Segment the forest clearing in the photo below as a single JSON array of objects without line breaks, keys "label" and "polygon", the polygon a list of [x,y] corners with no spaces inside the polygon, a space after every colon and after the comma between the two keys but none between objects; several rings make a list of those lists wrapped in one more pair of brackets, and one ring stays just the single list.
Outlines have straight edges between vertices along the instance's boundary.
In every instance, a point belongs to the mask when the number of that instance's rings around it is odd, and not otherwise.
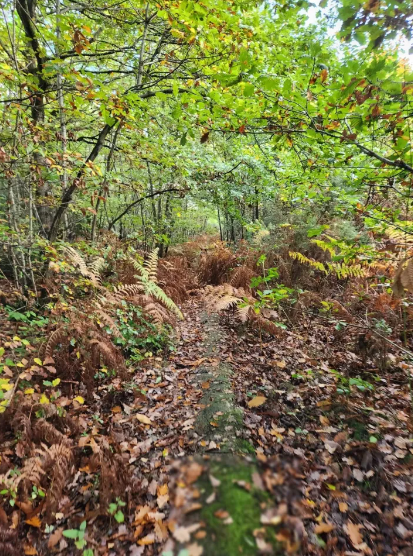
[{"label": "forest clearing", "polygon": [[165,556],[313,555],[318,556],[413,556],[413,220],[412,216],[413,4],[396,0],[199,0],[2,0],[0,22],[0,555]]}]

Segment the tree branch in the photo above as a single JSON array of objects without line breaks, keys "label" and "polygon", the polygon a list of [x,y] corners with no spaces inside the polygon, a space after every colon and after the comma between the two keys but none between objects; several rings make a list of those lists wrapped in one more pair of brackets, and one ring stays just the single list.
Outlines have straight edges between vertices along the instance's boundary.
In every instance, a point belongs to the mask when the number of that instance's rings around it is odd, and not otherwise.
[{"label": "tree branch", "polygon": [[182,190],[178,188],[174,187],[176,188],[170,188],[163,190],[154,192],[138,199],[129,205],[127,207],[124,211],[109,223],[108,229],[111,230],[115,223],[121,219],[129,210],[138,204],[146,199],[155,197],[155,196],[163,194],[169,192],[173,192],[173,191],[177,192],[181,192]]}]

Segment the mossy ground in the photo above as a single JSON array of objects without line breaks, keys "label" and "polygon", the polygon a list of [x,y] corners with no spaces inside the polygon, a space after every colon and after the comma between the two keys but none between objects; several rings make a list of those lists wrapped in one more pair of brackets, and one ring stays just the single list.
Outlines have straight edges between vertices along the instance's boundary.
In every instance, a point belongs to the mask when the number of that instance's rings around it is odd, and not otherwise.
[{"label": "mossy ground", "polygon": [[219,452],[251,453],[251,447],[248,442],[241,438],[241,432],[243,428],[243,412],[241,408],[236,406],[232,389],[231,379],[233,372],[229,365],[219,360],[220,348],[222,341],[222,334],[219,328],[216,315],[205,315],[205,322],[206,337],[204,342],[205,346],[205,353],[209,358],[216,359],[217,364],[206,363],[199,367],[196,377],[197,384],[205,389],[201,402],[203,409],[198,415],[195,424],[195,430],[206,442],[206,446],[212,439],[219,447]]},{"label": "mossy ground", "polygon": [[[227,556],[254,555],[258,553],[254,532],[262,527],[260,519],[262,513],[271,502],[267,493],[254,487],[252,480],[252,475],[257,469],[251,461],[247,461],[228,455],[224,456],[216,456],[210,463],[209,474],[220,481],[220,485],[214,489],[206,473],[199,482],[198,487],[202,493],[203,503],[200,512],[200,520],[205,523],[207,535],[202,542],[205,556]],[[278,547],[275,538],[275,531],[267,530],[266,539],[274,548],[273,554],[282,554]],[[215,515],[220,509],[228,512],[232,522],[225,524],[225,520]],[[205,503],[214,490],[217,498],[210,504]],[[250,487],[249,491],[236,483],[244,480]]]}]

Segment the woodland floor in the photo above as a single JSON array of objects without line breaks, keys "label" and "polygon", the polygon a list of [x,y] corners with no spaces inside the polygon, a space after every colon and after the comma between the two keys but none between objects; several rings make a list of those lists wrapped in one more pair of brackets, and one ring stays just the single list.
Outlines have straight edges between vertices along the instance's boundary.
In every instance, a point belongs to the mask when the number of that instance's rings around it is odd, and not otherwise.
[{"label": "woodland floor", "polygon": [[[351,377],[355,370],[373,383],[377,370],[371,361],[363,361],[351,351],[352,339],[319,320],[300,320],[298,331],[280,331],[280,337],[258,339],[256,331],[233,325],[234,320],[205,314],[201,296],[194,296],[182,307],[186,319],[179,325],[177,347],[168,360],[153,358],[126,381],[115,378],[99,387],[92,402],[73,411],[82,431],[71,436],[77,448],[76,470],[54,515],[43,522],[37,518],[41,510],[22,506],[12,513],[12,522],[22,540],[24,554],[80,554],[63,532],[87,521],[86,538],[95,554],[115,554],[180,556],[257,554],[378,555],[413,556],[413,440],[410,423],[410,401],[405,389],[404,363],[393,356],[391,376],[382,372],[372,393],[354,391],[350,397],[337,394],[335,369]],[[116,453],[120,464],[104,477],[98,474],[96,460],[107,448]],[[104,511],[114,494],[124,501],[124,522],[119,524]],[[19,453],[19,444],[7,434],[2,455],[12,459]],[[0,555],[8,554],[0,538]]]}]

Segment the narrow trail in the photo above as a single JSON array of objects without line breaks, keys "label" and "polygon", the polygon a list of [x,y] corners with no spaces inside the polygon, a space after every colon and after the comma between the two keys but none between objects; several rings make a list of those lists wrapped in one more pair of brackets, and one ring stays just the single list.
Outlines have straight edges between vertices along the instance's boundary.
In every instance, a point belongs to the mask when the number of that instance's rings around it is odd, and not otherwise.
[{"label": "narrow trail", "polygon": [[[193,454],[184,460],[178,480],[187,485],[185,495],[189,501],[189,511],[172,511],[172,517],[178,518],[179,524],[175,537],[178,541],[178,551],[188,549],[190,555],[223,556],[257,554],[258,545],[268,553],[278,554],[278,544],[273,534],[265,541],[260,517],[265,510],[275,512],[274,505],[265,491],[257,468],[251,455],[255,450],[245,438],[244,413],[242,407],[237,404],[233,383],[236,379],[231,363],[232,355],[230,342],[217,316],[206,314],[201,301],[194,301],[187,305],[187,319],[181,327],[182,334],[178,357],[182,351],[187,355],[183,362],[191,363],[190,382],[196,392],[202,392],[192,430]],[[166,548],[167,553],[175,554],[172,540]],[[188,545],[192,533],[197,541]],[[202,339],[192,344],[193,337]]]}]

